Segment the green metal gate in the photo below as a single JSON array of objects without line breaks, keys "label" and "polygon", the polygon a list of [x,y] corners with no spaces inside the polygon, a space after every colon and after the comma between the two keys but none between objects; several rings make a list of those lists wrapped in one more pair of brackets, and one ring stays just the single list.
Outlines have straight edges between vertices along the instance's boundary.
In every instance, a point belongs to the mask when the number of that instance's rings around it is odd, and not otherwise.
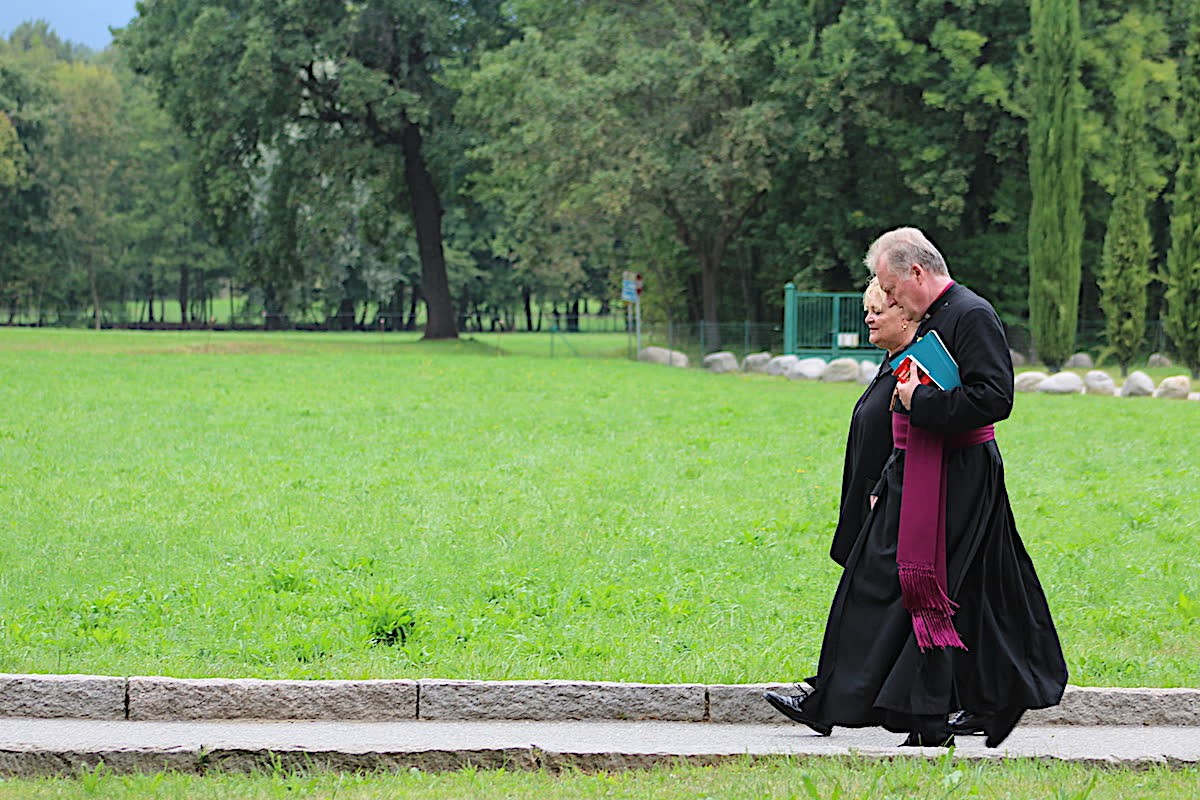
[{"label": "green metal gate", "polygon": [[861,293],[797,292],[794,284],[788,283],[785,287],[784,318],[784,354],[804,356],[840,357],[844,356],[870,358],[879,355],[879,351],[870,344],[865,323]]}]

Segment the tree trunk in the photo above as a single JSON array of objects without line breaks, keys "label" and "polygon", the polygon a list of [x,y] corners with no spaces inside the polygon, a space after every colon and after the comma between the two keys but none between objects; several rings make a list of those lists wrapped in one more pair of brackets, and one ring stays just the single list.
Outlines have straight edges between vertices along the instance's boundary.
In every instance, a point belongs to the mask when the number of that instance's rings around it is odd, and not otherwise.
[{"label": "tree trunk", "polygon": [[405,282],[399,281],[395,286],[386,310],[384,329],[388,331],[402,330],[406,287]]},{"label": "tree trunk", "polygon": [[93,265],[89,259],[87,267],[87,272],[92,298],[94,313],[94,330],[101,330],[102,315],[95,270]]},{"label": "tree trunk", "polygon": [[422,295],[420,286],[414,286],[411,294],[410,305],[407,319],[403,327],[407,331],[415,330],[417,313],[420,300]]},{"label": "tree trunk", "polygon": [[268,283],[263,287],[264,301],[264,330],[282,330],[284,323],[283,302],[274,283]]},{"label": "tree trunk", "polygon": [[183,329],[188,329],[190,312],[189,306],[190,280],[190,270],[188,265],[185,263],[180,265],[180,275],[178,293],[178,298],[181,315],[181,325]]},{"label": "tree trunk", "polygon": [[704,349],[709,352],[719,350],[721,345],[718,311],[717,293],[718,277],[721,261],[720,251],[724,249],[722,243],[713,248],[718,252],[710,254],[703,254],[700,259],[701,289],[703,316],[703,341]]},{"label": "tree trunk", "polygon": [[534,328],[531,300],[531,290],[527,285],[522,287],[522,293],[523,305],[526,322],[526,330],[532,332]]},{"label": "tree trunk", "polygon": [[405,177],[417,240],[422,272],[422,293],[425,299],[427,316],[424,339],[457,339],[457,329],[445,262],[441,227],[442,209],[439,196],[422,151],[422,136],[418,124],[408,121],[405,126],[402,138]]},{"label": "tree trunk", "polygon": [[348,331],[353,329],[355,320],[355,304],[353,299],[348,297],[343,297],[339,303],[332,326],[335,330]]}]

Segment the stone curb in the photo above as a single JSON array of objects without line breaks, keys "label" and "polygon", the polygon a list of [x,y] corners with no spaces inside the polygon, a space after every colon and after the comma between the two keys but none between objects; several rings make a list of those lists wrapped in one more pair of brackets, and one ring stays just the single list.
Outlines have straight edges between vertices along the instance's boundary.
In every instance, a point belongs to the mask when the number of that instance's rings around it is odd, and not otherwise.
[{"label": "stone curb", "polygon": [[[246,719],[376,721],[401,720],[651,720],[726,723],[789,723],[760,698],[765,690],[792,692],[794,684],[650,684],[576,681],[348,680],[309,681],[277,680],[0,674],[0,717],[25,717],[149,721]],[[1040,725],[1137,725],[1200,726],[1200,689],[1105,688],[1069,686],[1060,705],[1027,713],[1023,722]]]}]

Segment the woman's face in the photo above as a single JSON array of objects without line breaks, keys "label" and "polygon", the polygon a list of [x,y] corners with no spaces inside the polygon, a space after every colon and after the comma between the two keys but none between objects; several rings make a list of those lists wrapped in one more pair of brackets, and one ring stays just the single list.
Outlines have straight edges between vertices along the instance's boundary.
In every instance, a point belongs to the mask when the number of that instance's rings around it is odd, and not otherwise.
[{"label": "woman's face", "polygon": [[912,339],[915,327],[908,322],[901,307],[897,305],[888,306],[885,301],[883,305],[875,303],[868,304],[865,322],[869,330],[869,339],[872,344],[893,353],[907,345]]}]

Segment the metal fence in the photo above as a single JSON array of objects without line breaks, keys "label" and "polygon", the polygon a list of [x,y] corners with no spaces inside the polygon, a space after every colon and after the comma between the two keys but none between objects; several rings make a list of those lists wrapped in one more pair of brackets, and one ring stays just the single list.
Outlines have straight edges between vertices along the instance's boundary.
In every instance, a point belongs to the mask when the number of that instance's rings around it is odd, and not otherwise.
[{"label": "metal fence", "polygon": [[869,332],[865,324],[862,293],[797,292],[794,285],[790,283],[785,286],[783,353],[802,356],[813,355],[832,358],[845,356],[858,357],[873,357],[878,354],[869,341]]}]

